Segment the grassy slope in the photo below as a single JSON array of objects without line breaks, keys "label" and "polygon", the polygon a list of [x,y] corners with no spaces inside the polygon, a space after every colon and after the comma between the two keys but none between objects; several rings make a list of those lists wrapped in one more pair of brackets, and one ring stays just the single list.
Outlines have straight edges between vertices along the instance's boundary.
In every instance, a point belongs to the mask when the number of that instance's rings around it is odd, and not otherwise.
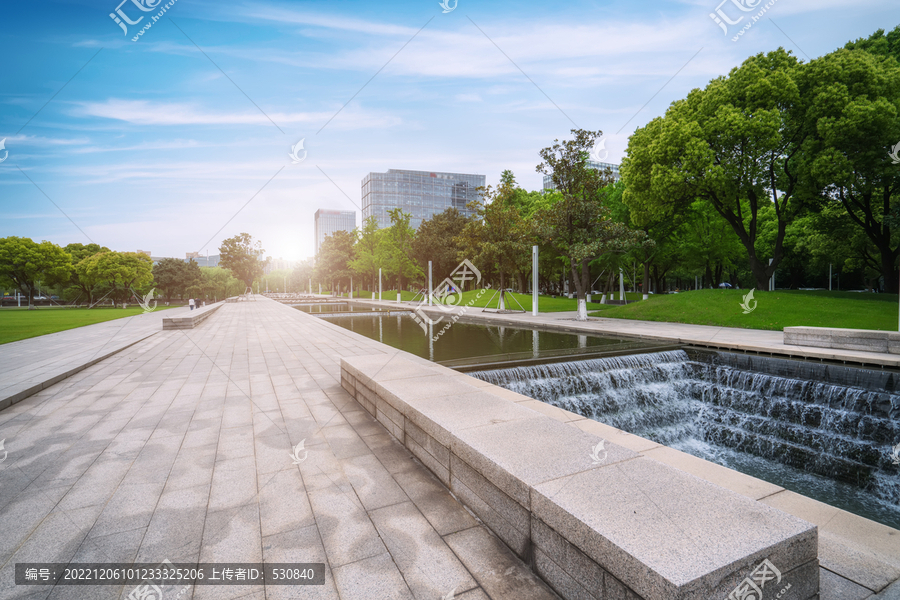
[{"label": "grassy slope", "polygon": [[[141,306],[124,309],[100,308],[87,309],[83,308],[68,308],[46,307],[30,311],[26,308],[6,308],[0,309],[0,344],[38,336],[130,316],[141,314]],[[156,310],[162,310],[168,307],[160,306]]]},{"label": "grassy slope", "polygon": [[898,299],[897,295],[862,293],[818,291],[754,291],[754,298],[757,302],[755,311],[744,315],[740,303],[748,290],[700,290],[666,295],[651,295],[648,301],[625,306],[609,306],[591,314],[591,316],[723,326],[756,329],[781,330],[787,326],[814,326],[897,331],[898,322]]}]

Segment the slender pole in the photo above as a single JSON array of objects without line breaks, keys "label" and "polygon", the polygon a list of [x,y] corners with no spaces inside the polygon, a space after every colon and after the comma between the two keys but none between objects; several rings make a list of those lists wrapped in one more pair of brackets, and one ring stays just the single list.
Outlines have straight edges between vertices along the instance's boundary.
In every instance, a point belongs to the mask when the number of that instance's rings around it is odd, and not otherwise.
[{"label": "slender pole", "polygon": [[383,269],[379,268],[378,289],[378,300],[381,301],[382,297],[382,270]]},{"label": "slender pole", "polygon": [[310,277],[308,284],[308,290],[311,295],[312,293],[311,279]]},{"label": "slender pole", "polygon": [[832,265],[830,262],[829,267],[829,288],[828,286],[829,291],[832,291]]},{"label": "slender pole", "polygon": [[[538,316],[538,291],[539,269],[538,259],[539,257],[539,250],[537,245],[534,245],[532,249],[532,316]],[[536,337],[535,339],[535,346],[536,348]],[[535,353],[538,351],[535,348]]]},{"label": "slender pole", "polygon": [[352,282],[353,284],[352,276],[351,274],[350,281],[350,294],[349,296],[351,300],[353,297],[353,287]]},{"label": "slender pole", "polygon": [[[774,271],[770,279],[769,287],[769,291],[774,291],[775,287],[775,278]],[[773,261],[770,257],[769,261],[769,265],[771,265]]]},{"label": "slender pole", "polygon": [[433,280],[432,281],[433,274],[432,265],[432,261],[428,261],[428,305],[432,307],[432,302]]},{"label": "slender pole", "polygon": [[624,302],[625,298],[623,271],[621,267],[620,266],[620,272],[619,285],[620,289],[619,300]]}]

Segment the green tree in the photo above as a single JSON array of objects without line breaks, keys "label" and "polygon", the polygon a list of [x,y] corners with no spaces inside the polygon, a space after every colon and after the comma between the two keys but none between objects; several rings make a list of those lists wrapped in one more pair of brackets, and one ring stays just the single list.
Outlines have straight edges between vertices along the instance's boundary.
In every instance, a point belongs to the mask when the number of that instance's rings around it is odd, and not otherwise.
[{"label": "green tree", "polygon": [[28,298],[29,309],[33,309],[33,298],[39,284],[50,286],[66,281],[70,275],[71,267],[71,256],[60,247],[48,241],[36,243],[29,238],[11,236],[6,238],[0,238],[0,284],[15,287]]},{"label": "green tree", "polygon": [[410,225],[411,215],[398,208],[388,211],[392,224],[381,233],[380,238],[378,257],[380,263],[385,265],[385,270],[388,276],[397,277],[398,292],[404,288],[404,280],[421,277],[423,272],[413,258],[413,243],[415,232]]},{"label": "green tree", "polygon": [[78,296],[84,296],[88,299],[89,303],[93,303],[93,284],[80,278],[75,266],[82,260],[100,252],[111,250],[94,243],[89,244],[71,243],[64,247],[66,252],[70,254],[72,265],[70,272],[69,285],[78,290]]},{"label": "green tree", "polygon": [[258,240],[255,244],[251,235],[247,233],[242,233],[236,236],[224,240],[219,248],[220,258],[219,264],[224,268],[229,269],[237,279],[243,282],[247,288],[251,288],[254,281],[263,274],[267,260],[261,259],[265,252]]},{"label": "green tree", "polygon": [[188,262],[175,258],[164,258],[154,265],[152,271],[157,286],[161,288],[167,300],[176,295],[182,299],[189,287],[197,284],[201,277],[201,271],[199,265],[192,259]]},{"label": "green tree", "polygon": [[[529,248],[530,244],[529,230],[517,207],[512,201],[515,191],[515,180],[508,176],[495,191],[490,185],[480,190],[482,199],[469,205],[477,210],[477,217],[466,223],[459,237],[462,248],[458,255],[457,259],[469,258],[479,269],[491,274],[499,275],[501,291],[506,289],[508,276],[517,273],[530,258]],[[510,175],[510,171],[503,172]]]},{"label": "green tree", "polygon": [[[294,293],[307,290],[314,273],[314,266],[311,261],[305,260],[296,266],[289,276],[289,287]],[[310,294],[313,291],[309,289]]]},{"label": "green tree", "polygon": [[209,297],[216,301],[242,294],[245,289],[244,283],[234,277],[230,270],[219,267],[200,267],[200,278],[199,291]]},{"label": "green tree", "polygon": [[870,53],[882,56],[891,56],[900,63],[900,24],[888,33],[886,35],[883,29],[879,29],[868,38],[861,38],[855,41],[848,42],[844,47],[849,50],[864,50]]},{"label": "green tree", "polygon": [[153,284],[152,259],[143,253],[106,251],[95,254],[79,262],[76,267],[80,277],[110,289],[109,295],[115,307],[117,301],[125,301],[134,293],[141,294]]},{"label": "green tree", "polygon": [[600,172],[587,166],[589,153],[602,131],[593,132],[581,129],[573,129],[574,139],[561,142],[554,140],[555,144],[540,151],[543,162],[537,166],[537,171],[549,175],[563,199],[535,212],[535,229],[545,242],[551,245],[563,260],[575,285],[578,302],[578,320],[587,320],[586,297],[591,283],[589,262],[604,252],[626,252],[641,236],[610,218],[609,209],[602,205],[600,190],[612,182],[612,175],[608,170]]},{"label": "green tree", "polygon": [[458,238],[470,219],[461,215],[457,209],[451,207],[440,213],[422,222],[417,231],[412,245],[413,249],[413,255],[418,259],[423,271],[427,269],[428,261],[432,261],[433,282],[438,282],[449,276],[458,265],[461,249]]},{"label": "green tree", "polygon": [[354,237],[352,233],[343,230],[339,230],[330,235],[326,235],[319,248],[314,273],[314,278],[321,282],[328,282],[333,292],[339,290],[335,286],[336,280],[339,288],[351,275],[349,263],[353,260],[354,244]]},{"label": "green tree", "polygon": [[[807,133],[796,78],[799,67],[796,59],[783,49],[749,58],[726,77],[714,79],[704,90],[694,89],[686,99],[673,103],[664,116],[637,130],[630,140],[621,171],[626,184],[625,199],[637,224],[663,220],[686,210],[698,199],[709,203],[731,226],[747,252],[749,265],[759,287],[763,288],[783,257],[783,243],[786,227],[794,216],[798,185],[799,151]],[[772,264],[756,253],[760,209],[769,204],[774,206],[777,230],[771,254]]]},{"label": "green tree", "polygon": [[362,230],[357,229],[353,232],[356,239],[354,249],[355,256],[348,264],[352,271],[360,276],[369,278],[371,282],[371,290],[375,290],[379,266],[379,250],[382,233],[378,228],[377,220],[370,216],[363,224]]},{"label": "green tree", "polygon": [[[804,164],[803,175],[807,175],[815,193],[830,203],[841,204],[852,222],[862,229],[877,250],[880,273],[889,292],[899,291],[896,264],[900,249],[900,231],[887,217],[900,203],[900,168],[892,162],[891,149],[900,139],[900,65],[893,56],[876,54],[860,49],[841,49],[809,62],[798,77],[803,98],[808,100],[807,125],[811,133],[804,147]],[[894,29],[894,43],[900,31]],[[888,45],[886,38],[881,38],[883,47]]]}]

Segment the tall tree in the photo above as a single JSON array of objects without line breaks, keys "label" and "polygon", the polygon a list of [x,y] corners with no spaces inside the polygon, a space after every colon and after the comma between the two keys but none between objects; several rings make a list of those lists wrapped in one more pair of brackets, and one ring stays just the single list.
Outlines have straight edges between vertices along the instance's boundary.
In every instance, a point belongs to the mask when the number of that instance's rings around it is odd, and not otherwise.
[{"label": "tall tree", "polygon": [[353,230],[356,237],[354,249],[354,257],[349,263],[351,270],[363,277],[369,277],[371,285],[371,290],[376,290],[375,280],[378,274],[379,265],[378,250],[382,233],[379,229],[376,218],[371,216],[363,224],[362,229]]},{"label": "tall tree", "polygon": [[252,288],[252,282],[264,273],[264,268],[269,260],[261,258],[265,252],[259,240],[254,243],[252,236],[247,233],[242,233],[236,236],[224,240],[219,248],[221,266],[230,270],[236,278],[245,283],[245,288]]},{"label": "tall tree", "polygon": [[198,283],[201,278],[200,266],[192,259],[188,262],[175,258],[163,258],[152,269],[155,282],[161,289],[168,300],[177,294],[182,299],[187,288]]},{"label": "tall tree", "polygon": [[153,283],[152,262],[151,258],[142,253],[109,251],[95,254],[81,261],[76,267],[80,276],[110,289],[109,295],[115,307],[117,301],[124,301],[134,293],[140,293]]},{"label": "tall tree", "polygon": [[482,199],[470,205],[476,209],[477,217],[466,224],[458,239],[462,242],[463,247],[458,256],[458,260],[469,258],[475,265],[489,273],[499,275],[501,291],[507,287],[507,277],[517,273],[529,259],[529,230],[516,205],[512,200],[515,193],[515,180],[511,177],[511,172],[505,171],[508,175],[496,190],[489,186],[480,190]]},{"label": "tall tree", "polygon": [[877,250],[880,271],[888,291],[898,292],[897,258],[900,253],[900,231],[886,218],[900,203],[900,169],[892,160],[891,151],[900,141],[900,63],[892,56],[872,53],[861,49],[841,49],[810,62],[803,70],[799,78],[803,98],[808,101],[807,119],[811,135],[804,147],[804,174],[809,176],[815,192],[830,202],[842,205],[851,221],[861,228]]},{"label": "tall tree", "polygon": [[78,290],[78,295],[82,295],[88,299],[89,303],[93,303],[93,290],[94,286],[92,282],[81,279],[75,266],[82,260],[100,252],[111,250],[94,243],[88,244],[72,243],[65,246],[65,250],[72,258],[72,267],[69,280],[70,285]]},{"label": "tall tree", "polygon": [[578,302],[578,320],[587,320],[586,295],[590,290],[590,261],[604,252],[625,252],[640,236],[609,217],[609,209],[602,205],[600,190],[613,182],[610,170],[601,172],[588,166],[589,153],[602,133],[573,128],[574,139],[561,142],[554,140],[554,145],[540,150],[543,162],[537,166],[537,171],[549,175],[562,196],[561,200],[535,212],[535,228],[544,241],[552,246],[565,262],[575,286]]},{"label": "tall tree", "polygon": [[[750,267],[759,287],[763,288],[783,257],[785,229],[795,215],[795,194],[798,190],[799,151],[807,134],[797,81],[798,62],[788,51],[779,50],[751,57],[725,77],[715,79],[703,90],[695,89],[683,100],[673,103],[664,116],[637,130],[630,140],[621,171],[626,187],[624,199],[638,224],[661,220],[686,210],[697,199],[707,202],[729,223],[746,250]],[[774,205],[777,227],[770,264],[756,250],[760,209],[767,204]]]},{"label": "tall tree", "polygon": [[402,209],[396,208],[388,211],[392,224],[382,232],[379,248],[379,261],[386,266],[387,275],[397,277],[398,291],[402,291],[404,284],[404,280],[420,277],[424,273],[413,258],[413,243],[415,231],[410,225],[411,215],[402,211]]},{"label": "tall tree", "polygon": [[[310,281],[314,273],[314,265],[310,260],[305,260],[296,266],[289,278],[289,287],[295,292],[299,292],[307,289],[311,282]],[[310,293],[313,291],[309,289]]]},{"label": "tall tree", "polygon": [[11,236],[6,238],[0,238],[0,283],[15,287],[28,298],[29,309],[33,309],[33,299],[39,283],[49,286],[66,281],[70,275],[71,267],[71,256],[60,247],[48,241],[36,243],[29,238]]},{"label": "tall tree", "polygon": [[352,275],[349,264],[353,258],[353,251],[354,237],[352,233],[343,230],[339,230],[330,235],[326,235],[321,245],[317,256],[314,277],[320,281],[330,282],[332,291],[337,291],[333,283],[337,281],[339,286]]},{"label": "tall tree", "polygon": [[433,279],[436,283],[449,276],[457,266],[459,262],[459,255],[461,248],[457,239],[470,219],[461,215],[456,208],[448,208],[443,212],[435,215],[429,219],[422,222],[418,229],[413,242],[413,254],[418,260],[423,269],[427,269],[428,261],[432,261]]}]

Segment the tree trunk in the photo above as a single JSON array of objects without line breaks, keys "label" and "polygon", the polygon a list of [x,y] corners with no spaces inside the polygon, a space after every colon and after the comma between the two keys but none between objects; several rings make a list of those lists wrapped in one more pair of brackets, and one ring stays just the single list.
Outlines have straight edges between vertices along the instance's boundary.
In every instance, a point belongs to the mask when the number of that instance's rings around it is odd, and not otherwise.
[{"label": "tree trunk", "polygon": [[571,265],[570,276],[575,286],[577,301],[577,307],[578,313],[576,319],[578,321],[587,321],[586,296],[585,287],[590,283],[589,279],[590,277],[588,265],[588,261],[584,259],[580,263],[582,273],[578,274],[578,267],[576,261],[572,260]]},{"label": "tree trunk", "polygon": [[646,300],[650,297],[649,296],[650,266],[649,261],[643,262],[643,278],[642,285],[643,299]]}]

